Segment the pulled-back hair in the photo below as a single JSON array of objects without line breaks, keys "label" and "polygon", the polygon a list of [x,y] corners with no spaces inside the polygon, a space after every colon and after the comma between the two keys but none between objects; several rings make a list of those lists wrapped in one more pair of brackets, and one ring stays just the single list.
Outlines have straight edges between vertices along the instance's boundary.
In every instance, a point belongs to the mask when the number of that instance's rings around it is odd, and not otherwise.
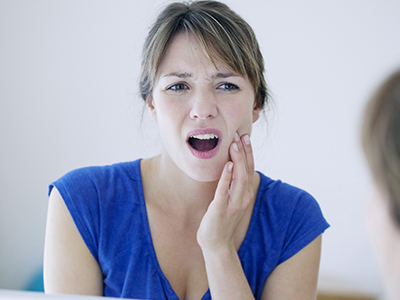
[{"label": "pulled-back hair", "polygon": [[178,34],[185,32],[195,38],[206,56],[215,65],[217,61],[225,65],[242,76],[247,76],[254,87],[257,108],[263,109],[268,99],[268,94],[264,74],[264,64],[262,55],[254,33],[251,27],[225,4],[215,1],[195,1],[186,3],[173,3],[167,6],[160,14],[151,28],[145,42],[142,55],[140,86],[141,97],[145,100],[152,93],[157,71],[169,45],[174,37]]},{"label": "pulled-back hair", "polygon": [[391,204],[394,217],[400,227],[400,71],[397,71],[385,81],[372,98],[366,107],[363,126],[362,139],[363,147],[371,170],[375,181],[387,194]]}]

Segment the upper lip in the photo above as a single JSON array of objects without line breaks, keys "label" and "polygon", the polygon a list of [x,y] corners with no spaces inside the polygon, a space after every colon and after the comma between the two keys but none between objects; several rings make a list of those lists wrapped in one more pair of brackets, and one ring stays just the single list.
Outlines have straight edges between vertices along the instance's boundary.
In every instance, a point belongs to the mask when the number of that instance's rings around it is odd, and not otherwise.
[{"label": "upper lip", "polygon": [[217,135],[220,140],[222,136],[222,135],[220,131],[218,129],[212,128],[207,128],[205,129],[198,129],[190,131],[187,135],[186,140],[189,140],[189,138],[196,135],[207,134],[213,134]]}]

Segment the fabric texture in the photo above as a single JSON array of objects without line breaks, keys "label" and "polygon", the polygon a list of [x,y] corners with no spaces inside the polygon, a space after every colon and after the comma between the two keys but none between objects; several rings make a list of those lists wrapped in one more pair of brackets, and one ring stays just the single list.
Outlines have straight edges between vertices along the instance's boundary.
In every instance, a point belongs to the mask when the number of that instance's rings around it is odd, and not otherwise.
[{"label": "fabric texture", "polygon": [[[133,298],[155,300],[178,299],[158,263],[151,237],[142,185],[140,166],[140,159],[132,162],[121,163],[108,166],[83,168],[71,171],[49,186],[49,194],[54,186],[59,191],[85,243],[101,267],[104,278],[104,295],[111,297]],[[245,274],[255,298],[259,299],[266,279],[276,266],[293,256],[327,229],[329,225],[324,218],[316,200],[306,192],[283,182],[273,180],[260,173],[261,179],[255,205],[247,233],[238,253]],[[209,289],[201,299],[211,299]]]}]

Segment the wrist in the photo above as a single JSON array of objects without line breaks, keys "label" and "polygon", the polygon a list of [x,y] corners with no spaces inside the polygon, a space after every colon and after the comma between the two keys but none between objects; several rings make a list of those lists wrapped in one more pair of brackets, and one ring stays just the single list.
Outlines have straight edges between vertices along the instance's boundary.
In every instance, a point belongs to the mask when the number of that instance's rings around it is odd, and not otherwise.
[{"label": "wrist", "polygon": [[232,261],[232,259],[234,260],[238,259],[238,255],[236,250],[234,246],[233,245],[231,246],[224,246],[208,248],[201,248],[205,262],[208,263],[216,263],[218,264]]}]

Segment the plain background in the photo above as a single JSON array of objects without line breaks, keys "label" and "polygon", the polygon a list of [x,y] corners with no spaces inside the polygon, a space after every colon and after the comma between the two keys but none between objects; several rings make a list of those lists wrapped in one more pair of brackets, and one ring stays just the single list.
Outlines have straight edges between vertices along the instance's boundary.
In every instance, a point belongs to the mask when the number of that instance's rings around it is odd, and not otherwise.
[{"label": "plain background", "polygon": [[[85,166],[109,164],[157,154],[161,148],[155,124],[148,116],[137,90],[142,45],[148,29],[158,12],[169,1],[29,0],[0,0],[0,288],[23,289],[42,266],[48,184],[72,169]],[[266,76],[274,103],[254,128],[253,142],[258,170],[273,178],[282,180],[305,189],[317,199],[331,227],[324,233],[320,278],[339,279],[363,290],[380,294],[382,285],[365,227],[364,209],[372,189],[372,183],[360,146],[360,120],[365,103],[380,82],[400,65],[400,0],[305,1],[285,0],[228,0],[228,4],[252,26],[258,38],[266,62]]]}]

